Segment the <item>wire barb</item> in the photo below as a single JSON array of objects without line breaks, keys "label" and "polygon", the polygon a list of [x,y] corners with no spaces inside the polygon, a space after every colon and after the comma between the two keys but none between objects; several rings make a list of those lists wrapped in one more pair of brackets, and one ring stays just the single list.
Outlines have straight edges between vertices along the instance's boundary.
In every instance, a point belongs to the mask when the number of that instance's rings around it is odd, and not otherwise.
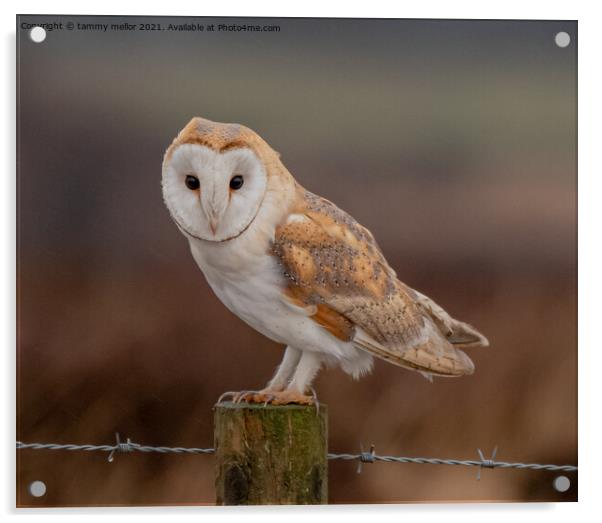
[{"label": "wire barb", "polygon": [[490,459],[486,459],[483,453],[480,448],[476,449],[480,458],[481,462],[477,472],[477,480],[481,480],[481,472],[483,468],[495,468],[496,466],[495,458],[497,453],[498,447],[497,444],[493,451]]},{"label": "wire barb", "polygon": [[359,474],[362,472],[363,463],[375,463],[375,448],[374,444],[371,444],[369,452],[363,452],[363,445],[360,444],[360,451],[358,464],[356,473]]},{"label": "wire barb", "polygon": [[119,433],[115,433],[116,441],[114,448],[110,453],[107,459],[109,463],[114,461],[114,456],[115,452],[122,452],[126,453],[128,452],[132,452],[133,448],[133,445],[129,437],[125,443],[121,443]]}]

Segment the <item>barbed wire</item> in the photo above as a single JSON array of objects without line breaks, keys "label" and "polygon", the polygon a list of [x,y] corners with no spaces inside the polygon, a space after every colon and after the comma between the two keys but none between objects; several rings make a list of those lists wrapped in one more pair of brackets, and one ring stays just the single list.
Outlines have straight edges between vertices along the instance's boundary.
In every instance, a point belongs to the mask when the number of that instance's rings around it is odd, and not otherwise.
[{"label": "barbed wire", "polygon": [[[579,467],[572,465],[543,464],[495,461],[497,446],[489,459],[485,457],[481,449],[477,449],[479,460],[467,460],[381,455],[375,454],[375,448],[372,444],[369,452],[364,452],[362,448],[359,454],[343,453],[327,453],[328,460],[358,461],[357,473],[361,473],[363,463],[387,462],[478,467],[477,480],[481,478],[481,469],[486,468],[519,469],[551,471],[576,472]],[[16,449],[21,450],[29,449],[34,450],[76,451],[97,452],[109,452],[108,461],[112,462],[116,453],[127,453],[134,452],[172,454],[214,454],[215,448],[174,447],[141,445],[132,441],[128,438],[124,443],[121,440],[117,432],[115,445],[75,444],[35,443],[16,442]]]},{"label": "barbed wire", "polygon": [[216,451],[212,448],[169,447],[163,446],[155,446],[143,445],[133,442],[128,437],[126,442],[121,442],[120,435],[116,432],[116,443],[113,445],[105,445],[83,444],[84,445],[70,444],[40,443],[27,443],[16,441],[17,449],[50,450],[83,451],[98,451],[109,452],[108,461],[113,462],[115,452],[129,453],[134,451],[138,452],[151,453],[153,452],[167,454],[167,453],[186,454],[210,454]]}]

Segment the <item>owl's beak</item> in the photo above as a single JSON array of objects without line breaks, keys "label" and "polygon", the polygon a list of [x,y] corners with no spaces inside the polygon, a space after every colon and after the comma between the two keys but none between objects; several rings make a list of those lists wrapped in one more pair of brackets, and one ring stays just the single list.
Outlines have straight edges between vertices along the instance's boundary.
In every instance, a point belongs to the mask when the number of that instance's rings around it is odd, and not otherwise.
[{"label": "owl's beak", "polygon": [[217,230],[222,213],[219,205],[214,194],[213,194],[208,190],[201,193],[201,206],[207,220],[209,228],[215,237]]},{"label": "owl's beak", "polygon": [[212,219],[209,220],[209,226],[213,235],[215,236],[216,232],[217,226],[216,220],[212,218]]},{"label": "owl's beak", "polygon": [[219,216],[218,210],[213,207],[210,207],[207,218],[208,218],[209,226],[212,233],[215,236],[218,224]]}]

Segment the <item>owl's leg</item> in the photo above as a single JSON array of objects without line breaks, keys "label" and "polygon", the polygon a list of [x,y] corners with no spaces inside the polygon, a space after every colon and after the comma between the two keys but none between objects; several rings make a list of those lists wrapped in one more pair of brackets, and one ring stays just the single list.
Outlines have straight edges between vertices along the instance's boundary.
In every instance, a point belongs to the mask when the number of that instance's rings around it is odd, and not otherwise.
[{"label": "owl's leg", "polygon": [[312,351],[303,351],[301,357],[294,374],[287,388],[288,391],[294,392],[300,394],[305,394],[310,390],[310,386],[321,366],[322,362],[319,353]]},{"label": "owl's leg", "polygon": [[290,346],[287,346],[283,359],[278,368],[275,374],[264,389],[260,392],[270,393],[271,392],[279,392],[286,388],[290,380],[292,375],[300,360],[301,356],[301,351]]}]

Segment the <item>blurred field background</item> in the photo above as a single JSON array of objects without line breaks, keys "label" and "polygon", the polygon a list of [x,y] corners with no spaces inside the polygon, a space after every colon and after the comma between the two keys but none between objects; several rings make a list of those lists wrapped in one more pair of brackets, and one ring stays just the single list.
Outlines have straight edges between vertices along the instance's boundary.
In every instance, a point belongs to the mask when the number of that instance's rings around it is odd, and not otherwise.
[{"label": "blurred field background", "polygon": [[[475,459],[477,446],[488,453],[499,444],[499,460],[567,464],[577,463],[576,226],[576,22],[268,19],[257,22],[281,25],[278,33],[217,33],[52,31],[42,45],[30,42],[25,31],[18,31],[18,439],[29,442],[113,443],[115,432],[150,445],[212,447],[212,406],[222,391],[263,387],[281,358],[282,348],[255,332],[226,310],[211,292],[161,201],[160,180],[162,152],[193,115],[251,126],[282,154],[285,165],[305,187],[336,202],[372,231],[401,279],[437,301],[456,317],[475,325],[490,338],[492,347],[470,352],[478,370],[473,377],[429,383],[419,375],[377,361],[373,375],[356,383],[338,370],[322,371],[315,387],[330,412],[330,450],[353,453],[374,443],[379,454]],[[104,454],[20,450],[17,454],[17,504],[22,506],[214,503],[212,456],[118,455],[111,465]],[[485,469],[479,482],[474,468],[387,464],[366,465],[357,476],[354,463],[332,462],[329,470],[331,503],[577,500],[576,474],[568,493],[557,493],[551,486],[556,473]],[[181,19],[25,16],[20,22],[143,22],[182,23]],[[26,492],[32,480],[45,481],[48,494],[37,500]],[[558,30],[571,34],[571,45],[561,50],[553,41]],[[225,20],[187,19],[208,24]]]}]

